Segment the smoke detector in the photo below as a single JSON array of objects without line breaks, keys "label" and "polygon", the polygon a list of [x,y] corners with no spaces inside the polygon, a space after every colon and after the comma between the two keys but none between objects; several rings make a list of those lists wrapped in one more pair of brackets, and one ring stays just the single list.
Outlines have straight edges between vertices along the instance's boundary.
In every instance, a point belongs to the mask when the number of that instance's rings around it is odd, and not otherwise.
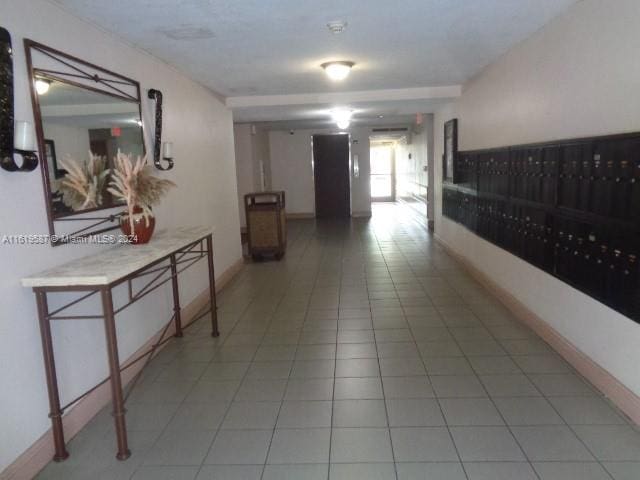
[{"label": "smoke detector", "polygon": [[327,22],[327,27],[332,34],[336,35],[344,32],[347,26],[347,22],[343,21],[333,21],[328,23]]}]

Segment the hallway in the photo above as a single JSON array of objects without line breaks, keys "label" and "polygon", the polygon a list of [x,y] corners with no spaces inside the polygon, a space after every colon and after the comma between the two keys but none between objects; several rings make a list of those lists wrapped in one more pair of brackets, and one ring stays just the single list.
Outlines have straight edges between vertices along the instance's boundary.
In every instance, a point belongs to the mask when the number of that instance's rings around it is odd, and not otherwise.
[{"label": "hallway", "polygon": [[71,456],[66,462],[48,465],[38,479],[304,480],[309,479],[559,480],[640,479],[640,434],[536,335],[522,326],[448,256],[427,231],[425,223],[408,205],[376,204],[371,218],[340,222],[290,221],[288,251],[282,262],[249,263],[219,297],[221,337],[212,340],[206,318],[185,332],[185,338],[172,341],[154,360],[129,399],[127,418],[133,456],[123,463],[114,459],[114,435],[110,413],[103,411],[69,445]]}]

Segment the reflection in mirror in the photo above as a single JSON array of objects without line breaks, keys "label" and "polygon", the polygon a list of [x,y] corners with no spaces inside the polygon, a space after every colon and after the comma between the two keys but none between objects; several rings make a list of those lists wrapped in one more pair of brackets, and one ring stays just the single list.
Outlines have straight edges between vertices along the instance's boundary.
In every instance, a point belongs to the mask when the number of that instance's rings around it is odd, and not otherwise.
[{"label": "reflection in mirror", "polygon": [[116,205],[106,189],[114,158],[119,150],[134,156],[145,155],[139,104],[122,98],[56,80],[51,80],[36,74],[36,89],[40,106],[51,197],[51,211],[54,217],[60,217],[96,208],[107,208]]}]

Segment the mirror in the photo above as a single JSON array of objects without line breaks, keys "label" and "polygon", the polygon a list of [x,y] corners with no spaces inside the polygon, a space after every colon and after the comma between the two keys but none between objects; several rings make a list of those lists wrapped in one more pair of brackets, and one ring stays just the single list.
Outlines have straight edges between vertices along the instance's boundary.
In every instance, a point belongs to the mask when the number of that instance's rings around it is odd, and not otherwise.
[{"label": "mirror", "polygon": [[90,159],[90,154],[100,159],[95,162],[95,174],[99,177],[102,171],[111,169],[113,160],[119,150],[126,153],[131,153],[135,156],[144,155],[144,149],[139,104],[57,81],[48,81],[47,92],[38,94],[45,147],[45,154],[43,158],[47,165],[51,207],[53,217],[59,217],[91,209],[112,207],[114,203],[106,188],[108,181],[108,174],[98,184],[99,188],[95,192],[95,198],[83,200],[74,194],[72,173],[66,167],[70,163],[83,168]]},{"label": "mirror", "polygon": [[[95,235],[118,227],[122,206],[113,199],[107,190],[114,158],[119,150],[134,157],[146,154],[140,100],[140,88],[138,82],[30,40],[25,40],[25,50],[31,85],[31,92],[50,233],[62,243],[68,242],[71,237]],[[104,213],[91,213],[106,210]]]}]

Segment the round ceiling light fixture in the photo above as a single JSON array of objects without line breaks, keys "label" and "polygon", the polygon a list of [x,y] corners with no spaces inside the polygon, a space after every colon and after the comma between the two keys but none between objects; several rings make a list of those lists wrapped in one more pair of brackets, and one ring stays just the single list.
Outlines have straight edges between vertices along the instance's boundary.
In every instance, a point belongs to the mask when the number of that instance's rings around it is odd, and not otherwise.
[{"label": "round ceiling light fixture", "polygon": [[51,83],[50,81],[42,79],[36,79],[35,84],[36,91],[39,95],[43,95],[47,93],[49,91]]},{"label": "round ceiling light fixture", "polygon": [[334,61],[320,64],[329,78],[334,81],[340,81],[345,79],[350,73],[355,63],[351,61]]}]

